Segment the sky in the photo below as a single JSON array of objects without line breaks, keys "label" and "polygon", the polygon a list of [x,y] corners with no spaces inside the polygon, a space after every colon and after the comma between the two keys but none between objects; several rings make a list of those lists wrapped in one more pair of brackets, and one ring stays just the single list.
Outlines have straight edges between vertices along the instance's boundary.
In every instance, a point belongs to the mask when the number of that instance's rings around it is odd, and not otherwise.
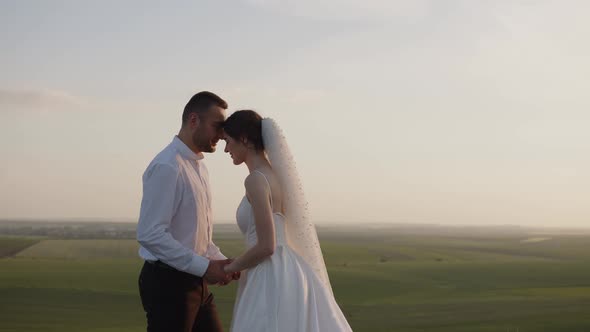
[{"label": "sky", "polygon": [[[451,0],[365,1],[308,0],[288,1],[256,0],[232,1],[21,1],[0,1],[0,219],[137,220],[141,198],[141,175],[151,160],[178,133],[183,106],[194,93],[209,89],[229,102],[229,112],[248,107],[280,123],[294,152],[315,223],[386,223],[584,227],[590,225],[590,101],[587,90],[590,82],[589,1],[524,0],[466,1]],[[216,153],[205,156],[212,183],[216,221],[234,222],[236,207],[244,194],[245,165],[234,167],[221,142]]]}]

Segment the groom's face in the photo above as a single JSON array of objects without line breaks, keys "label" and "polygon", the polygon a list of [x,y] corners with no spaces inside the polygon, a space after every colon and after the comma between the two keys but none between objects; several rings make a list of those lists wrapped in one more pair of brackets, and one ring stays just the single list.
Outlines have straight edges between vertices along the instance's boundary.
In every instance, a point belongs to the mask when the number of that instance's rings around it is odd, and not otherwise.
[{"label": "groom's face", "polygon": [[193,142],[200,152],[208,152],[210,153],[215,151],[217,142],[223,137],[222,125],[225,120],[225,110],[222,108],[217,106],[213,106],[206,112],[198,115],[198,125],[193,134]]}]

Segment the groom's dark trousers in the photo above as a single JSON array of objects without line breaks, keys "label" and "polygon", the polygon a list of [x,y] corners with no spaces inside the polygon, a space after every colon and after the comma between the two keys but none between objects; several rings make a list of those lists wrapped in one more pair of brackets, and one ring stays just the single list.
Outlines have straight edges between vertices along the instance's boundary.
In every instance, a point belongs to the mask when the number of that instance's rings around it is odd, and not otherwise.
[{"label": "groom's dark trousers", "polygon": [[148,332],[179,332],[183,331],[202,332],[219,332],[223,331],[214,300],[213,295],[209,291],[206,282],[201,278],[175,269],[161,262],[149,262],[145,261],[139,277],[139,287],[142,304],[146,313]]}]

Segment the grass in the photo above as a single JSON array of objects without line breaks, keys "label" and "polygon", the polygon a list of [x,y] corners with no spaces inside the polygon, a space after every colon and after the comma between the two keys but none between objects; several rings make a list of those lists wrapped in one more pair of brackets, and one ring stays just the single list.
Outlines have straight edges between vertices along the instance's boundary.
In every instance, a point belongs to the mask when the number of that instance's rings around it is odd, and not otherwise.
[{"label": "grass", "polygon": [[[515,236],[464,237],[383,234],[376,232],[374,236],[347,234],[322,235],[322,245],[335,295],[354,331],[460,331],[519,331],[590,331],[590,236],[556,236],[544,241],[523,242],[527,237]],[[136,255],[138,246],[134,240],[43,240],[10,258],[0,259],[0,331],[145,331],[144,316],[137,292],[137,277],[142,264]],[[213,289],[224,324],[228,329],[235,291],[234,284],[227,287]],[[241,240],[221,236],[215,241],[229,256],[236,256],[243,248]],[[14,239],[1,238],[0,247],[16,247]]]}]

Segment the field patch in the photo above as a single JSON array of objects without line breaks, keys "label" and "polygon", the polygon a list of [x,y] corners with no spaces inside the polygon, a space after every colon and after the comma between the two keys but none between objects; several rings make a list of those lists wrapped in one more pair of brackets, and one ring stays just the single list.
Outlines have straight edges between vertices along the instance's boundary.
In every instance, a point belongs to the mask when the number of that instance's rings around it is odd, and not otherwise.
[{"label": "field patch", "polygon": [[546,241],[551,239],[551,237],[530,237],[532,238],[528,238],[521,241],[523,243],[530,243]]},{"label": "field patch", "polygon": [[134,240],[111,240],[107,239],[97,240],[52,240],[44,240],[20,252],[16,257],[32,258],[69,259],[98,259],[105,258],[109,259],[118,258],[125,259],[138,258],[139,243]]},{"label": "field patch", "polygon": [[34,245],[41,240],[37,238],[17,237],[0,237],[0,258],[5,257],[10,257],[15,255],[27,248]]}]

